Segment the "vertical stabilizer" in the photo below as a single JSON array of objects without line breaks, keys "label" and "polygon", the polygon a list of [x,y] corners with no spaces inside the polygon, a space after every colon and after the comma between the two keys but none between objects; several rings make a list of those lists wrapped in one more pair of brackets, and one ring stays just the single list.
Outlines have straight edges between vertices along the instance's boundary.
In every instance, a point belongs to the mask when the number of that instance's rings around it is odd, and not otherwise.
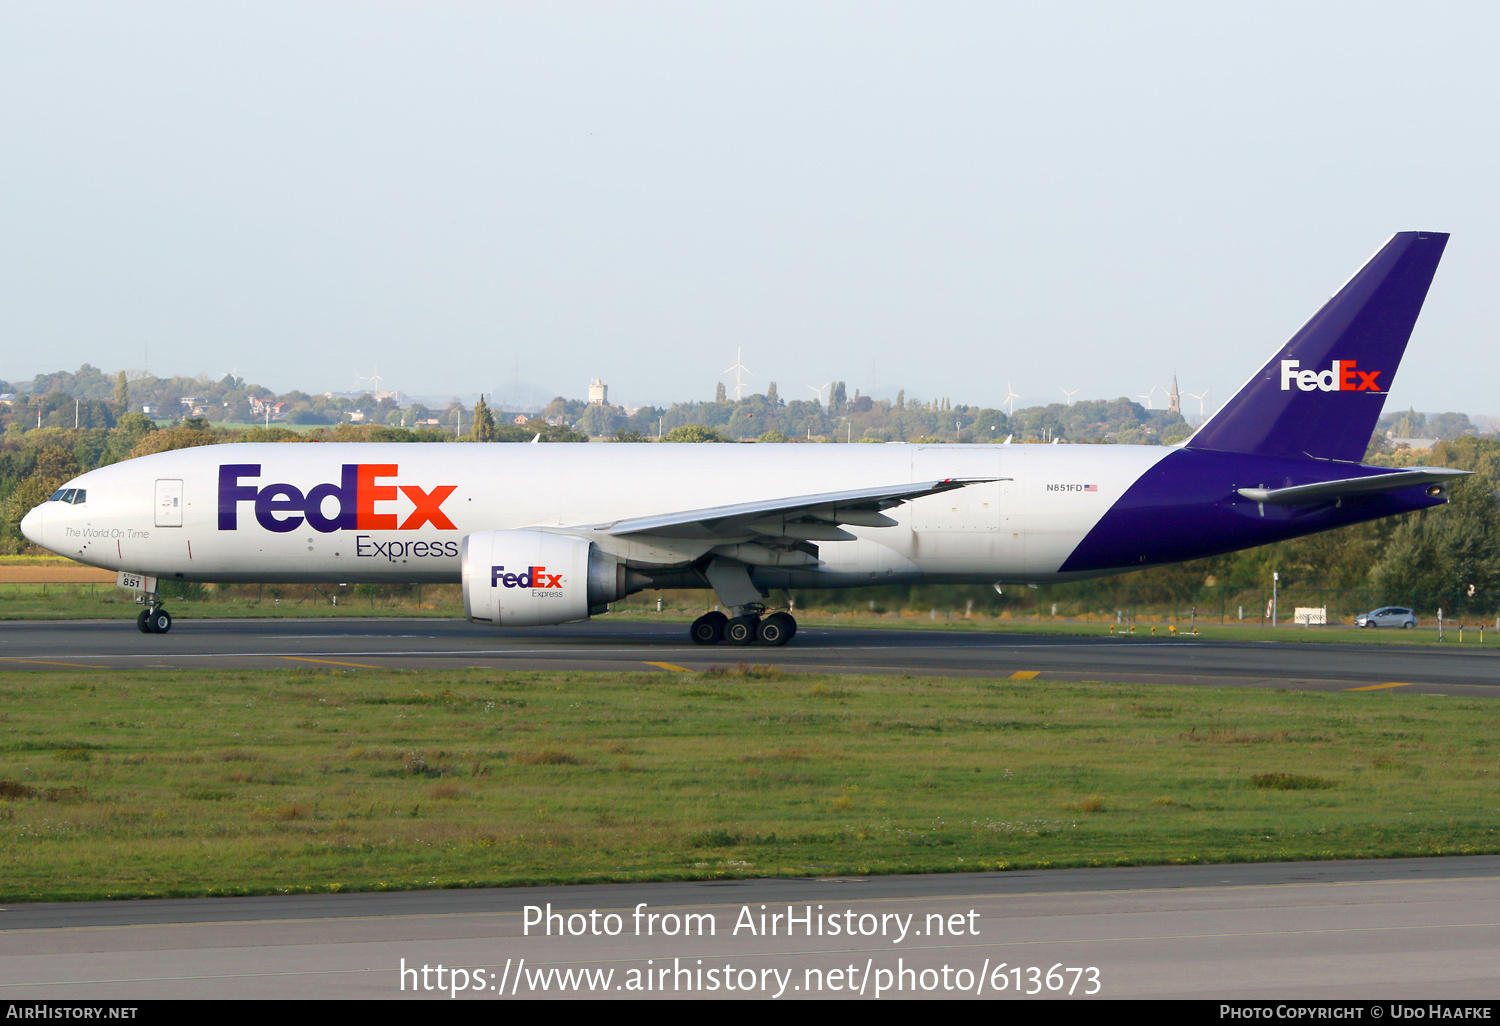
[{"label": "vertical stabilizer", "polygon": [[1445,233],[1406,232],[1395,235],[1270,359],[1268,363],[1190,438],[1185,447],[1272,456],[1301,457],[1357,462],[1362,459],[1449,236]]}]

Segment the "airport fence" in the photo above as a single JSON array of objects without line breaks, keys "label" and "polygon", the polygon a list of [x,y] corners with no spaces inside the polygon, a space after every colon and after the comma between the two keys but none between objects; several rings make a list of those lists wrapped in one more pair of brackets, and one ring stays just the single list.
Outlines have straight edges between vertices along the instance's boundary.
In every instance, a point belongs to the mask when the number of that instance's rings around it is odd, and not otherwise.
[{"label": "airport fence", "polygon": [[[202,606],[210,615],[215,608],[230,616],[241,610],[273,612],[285,615],[340,613],[374,615],[415,614],[462,615],[462,598],[458,585],[379,585],[319,584],[235,585],[165,581],[159,583],[164,604]],[[115,587],[112,574],[108,581],[34,579],[40,575],[8,574],[0,583],[0,617],[12,618],[38,613],[46,615],[90,615],[89,609],[121,605],[136,605],[137,593]]]},{"label": "airport fence", "polygon": [[[926,616],[935,619],[986,617],[1037,621],[1064,620],[1121,624],[1168,623],[1190,628],[1193,624],[1352,626],[1358,615],[1391,605],[1412,609],[1423,624],[1435,626],[1440,614],[1444,622],[1490,623],[1500,630],[1496,607],[1460,593],[1405,593],[1367,589],[1336,589],[1301,583],[1274,590],[1270,587],[1205,586],[1176,595],[1165,594],[1159,585],[1132,586],[1105,579],[1051,586],[1002,585],[998,591],[992,586],[914,586],[823,591],[799,590],[791,596],[794,606],[808,610]],[[1297,619],[1298,609],[1305,611],[1303,621]]]},{"label": "airport fence", "polygon": [[[1123,585],[1107,580],[1035,587],[926,585],[774,592],[766,599],[769,606],[817,614],[875,615],[936,620],[982,619],[1173,625],[1188,629],[1195,625],[1303,625],[1297,611],[1314,611],[1308,626],[1352,626],[1357,615],[1390,605],[1413,609],[1422,626],[1436,626],[1440,613],[1444,622],[1500,626],[1494,607],[1476,604],[1470,596],[1438,593],[1398,593],[1366,589],[1329,589],[1303,583],[1278,589],[1273,605],[1272,589],[1209,585],[1181,595],[1163,595],[1161,587]],[[162,581],[162,596],[169,605],[189,603],[232,615],[239,609],[284,615],[462,615],[462,596],[458,584],[214,584]],[[0,616],[14,617],[39,612],[59,616],[84,607],[134,604],[135,595],[103,580],[38,580],[11,575],[0,581]],[[717,598],[708,590],[643,591],[611,605],[613,612],[695,614],[716,607]]]}]

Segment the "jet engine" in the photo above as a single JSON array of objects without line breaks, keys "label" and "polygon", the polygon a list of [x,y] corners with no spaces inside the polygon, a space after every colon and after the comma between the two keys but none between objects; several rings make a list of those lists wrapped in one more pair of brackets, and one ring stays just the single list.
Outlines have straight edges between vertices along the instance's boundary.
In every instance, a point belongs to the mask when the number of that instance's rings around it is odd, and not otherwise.
[{"label": "jet engine", "polygon": [[628,569],[622,561],[601,552],[585,538],[524,529],[480,532],[464,537],[461,550],[462,585],[466,619],[508,627],[551,625],[588,619],[591,614],[604,612],[606,604],[649,585],[651,580]]}]

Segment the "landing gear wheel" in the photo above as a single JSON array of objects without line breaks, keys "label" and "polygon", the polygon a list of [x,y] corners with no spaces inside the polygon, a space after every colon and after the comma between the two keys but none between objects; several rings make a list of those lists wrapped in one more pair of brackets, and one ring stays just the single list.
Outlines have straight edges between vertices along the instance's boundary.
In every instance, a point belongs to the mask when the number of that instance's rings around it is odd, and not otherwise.
[{"label": "landing gear wheel", "polygon": [[151,633],[165,634],[171,630],[172,618],[168,612],[161,607],[149,613],[147,622]]},{"label": "landing gear wheel", "polygon": [[137,621],[138,629],[143,633],[152,633],[152,629],[149,622],[150,610],[143,610],[138,614]]},{"label": "landing gear wheel", "polygon": [[697,618],[690,627],[690,635],[693,642],[700,645],[712,645],[717,644],[724,639],[724,626],[728,619],[722,612],[714,611]]},{"label": "landing gear wheel", "polygon": [[729,644],[744,646],[755,642],[759,632],[760,622],[758,617],[747,615],[735,617],[729,620],[724,629],[724,638]]},{"label": "landing gear wheel", "polygon": [[786,644],[794,635],[796,631],[795,619],[785,612],[778,612],[770,615],[761,622],[759,630],[758,643],[767,646],[780,646]]}]

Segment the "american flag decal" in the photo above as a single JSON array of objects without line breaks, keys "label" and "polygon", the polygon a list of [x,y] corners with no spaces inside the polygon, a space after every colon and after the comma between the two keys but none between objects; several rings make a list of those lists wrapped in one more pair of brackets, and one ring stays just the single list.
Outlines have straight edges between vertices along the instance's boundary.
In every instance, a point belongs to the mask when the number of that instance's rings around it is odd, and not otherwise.
[{"label": "american flag decal", "polygon": [[1083,490],[1087,492],[1098,492],[1098,486],[1094,484],[1088,484],[1083,486]]}]

